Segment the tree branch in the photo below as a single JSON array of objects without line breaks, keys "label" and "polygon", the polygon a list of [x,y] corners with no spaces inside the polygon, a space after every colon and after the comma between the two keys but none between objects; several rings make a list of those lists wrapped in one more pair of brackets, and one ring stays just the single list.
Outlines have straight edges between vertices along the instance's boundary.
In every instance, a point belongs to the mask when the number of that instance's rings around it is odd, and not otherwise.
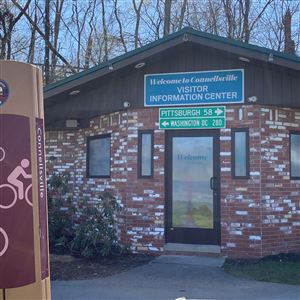
[{"label": "tree branch", "polygon": [[[52,52],[54,52],[57,57],[74,73],[76,73],[76,71],[70,64],[54,47],[50,42],[51,41],[47,40],[45,35],[35,23],[25,10],[23,14],[25,16],[28,21],[36,30],[44,40],[44,41]],[[21,11],[23,11],[23,9],[16,0],[11,0],[16,7]]]}]

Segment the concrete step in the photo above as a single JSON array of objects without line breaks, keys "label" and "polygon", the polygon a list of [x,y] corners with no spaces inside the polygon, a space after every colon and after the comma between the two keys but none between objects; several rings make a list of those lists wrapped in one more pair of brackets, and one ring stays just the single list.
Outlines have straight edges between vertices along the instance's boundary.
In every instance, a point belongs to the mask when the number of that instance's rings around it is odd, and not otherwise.
[{"label": "concrete step", "polygon": [[224,264],[225,258],[223,257],[216,257],[200,256],[172,255],[163,255],[156,258],[152,261],[152,263],[163,264],[168,264],[189,265],[200,266],[211,267],[220,267]]},{"label": "concrete step", "polygon": [[166,243],[164,247],[164,250],[166,254],[180,254],[180,253],[188,255],[198,255],[205,254],[215,256],[220,256],[221,252],[220,246],[216,245],[206,245],[190,244],[170,243]]}]

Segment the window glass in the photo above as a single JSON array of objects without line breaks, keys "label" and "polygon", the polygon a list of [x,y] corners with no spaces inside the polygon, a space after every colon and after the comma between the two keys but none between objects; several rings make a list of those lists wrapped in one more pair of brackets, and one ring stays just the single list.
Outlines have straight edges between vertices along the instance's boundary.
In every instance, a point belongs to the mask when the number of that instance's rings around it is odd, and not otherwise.
[{"label": "window glass", "polygon": [[213,176],[213,137],[173,137],[172,142],[172,199],[172,227],[179,227],[202,228],[213,229],[213,192],[210,186],[210,180]]},{"label": "window glass", "polygon": [[246,164],[246,132],[235,132],[235,176],[243,176],[243,177],[247,175]]},{"label": "window glass", "polygon": [[142,139],[141,143],[142,143],[141,163],[141,175],[144,176],[151,176],[152,168],[151,160],[152,160],[151,149],[152,151],[152,138],[151,134],[147,133],[149,134],[144,133],[143,135],[142,133]]},{"label": "window glass", "polygon": [[94,176],[97,177],[109,177],[110,175],[110,136],[104,136],[106,137],[101,137],[89,139],[89,145],[88,149],[89,151],[88,156],[89,160],[88,167],[88,175],[92,177]]},{"label": "window glass", "polygon": [[291,158],[291,177],[299,177],[300,179],[300,133],[298,134],[291,134],[290,156]]},{"label": "window glass", "polygon": [[248,178],[249,174],[249,133],[247,128],[243,129],[233,129],[232,132],[232,173],[233,177],[242,178]]},{"label": "window glass", "polygon": [[138,176],[141,177],[150,177],[152,176],[153,168],[153,133],[152,131],[140,131],[139,134],[139,142],[138,157],[139,167]]}]

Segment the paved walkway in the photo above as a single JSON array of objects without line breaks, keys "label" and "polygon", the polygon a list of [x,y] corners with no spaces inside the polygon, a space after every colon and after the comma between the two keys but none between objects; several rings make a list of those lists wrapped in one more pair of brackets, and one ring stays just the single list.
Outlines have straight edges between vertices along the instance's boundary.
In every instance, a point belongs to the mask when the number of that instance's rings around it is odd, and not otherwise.
[{"label": "paved walkway", "polygon": [[157,258],[149,264],[141,266],[120,274],[104,278],[91,280],[71,281],[56,281],[52,282],[52,300],[94,300],[98,299],[109,300],[136,300],[134,299],[159,300],[178,299],[183,300],[187,299],[216,300],[221,299],[236,300],[234,299],[251,300],[300,300],[300,286],[286,285],[282,284],[266,283],[236,278],[223,272],[220,268],[224,260],[217,258],[197,257],[165,255]]}]

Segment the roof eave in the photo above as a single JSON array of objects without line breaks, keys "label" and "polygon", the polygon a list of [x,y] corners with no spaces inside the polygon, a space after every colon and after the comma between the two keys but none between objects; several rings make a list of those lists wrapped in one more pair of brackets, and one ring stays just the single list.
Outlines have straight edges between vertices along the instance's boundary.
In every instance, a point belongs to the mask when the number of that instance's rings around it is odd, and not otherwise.
[{"label": "roof eave", "polygon": [[213,35],[206,33],[197,31],[191,28],[185,28],[164,38],[151,43],[138,49],[129,52],[100,65],[79,73],[57,82],[49,85],[44,88],[44,95],[45,99],[49,98],[66,91],[71,90],[81,85],[100,77],[132,64],[136,63],[162,51],[177,45],[188,41],[221,50],[259,60],[263,62],[286,67],[290,69],[299,71],[300,60],[297,56],[285,54],[273,50],[244,43],[230,39]]}]

